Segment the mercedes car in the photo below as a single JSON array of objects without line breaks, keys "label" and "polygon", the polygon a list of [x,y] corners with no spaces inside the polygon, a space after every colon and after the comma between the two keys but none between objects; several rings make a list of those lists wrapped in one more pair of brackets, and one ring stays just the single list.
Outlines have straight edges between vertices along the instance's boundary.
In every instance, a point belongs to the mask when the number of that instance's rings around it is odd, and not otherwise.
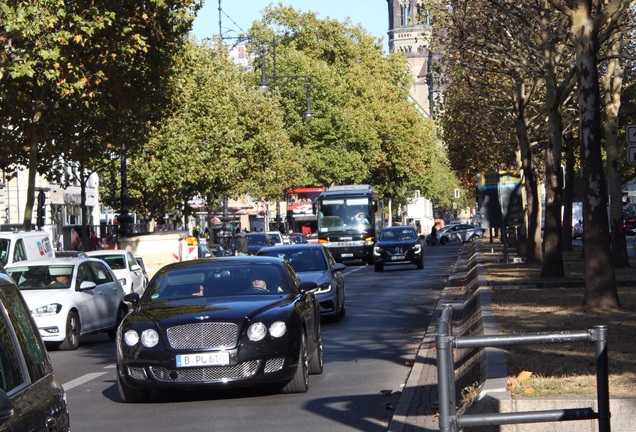
[{"label": "mercedes car", "polygon": [[382,229],[374,247],[373,254],[375,271],[379,272],[383,271],[386,264],[399,264],[410,263],[416,265],[417,269],[424,269],[424,254],[422,245],[424,236],[420,236],[412,226],[399,226],[392,226]]}]

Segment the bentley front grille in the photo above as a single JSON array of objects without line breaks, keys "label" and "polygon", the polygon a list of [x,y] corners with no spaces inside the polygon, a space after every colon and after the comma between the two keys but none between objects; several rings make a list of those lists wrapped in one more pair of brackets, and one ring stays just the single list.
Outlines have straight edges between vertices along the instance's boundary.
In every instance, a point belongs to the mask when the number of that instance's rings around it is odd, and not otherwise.
[{"label": "bentley front grille", "polygon": [[170,346],[175,349],[197,349],[214,348],[218,349],[225,348],[231,348],[236,345],[238,334],[238,325],[231,323],[197,323],[172,327],[167,330],[167,335]]},{"label": "bentley front grille", "polygon": [[193,383],[212,381],[218,381],[248,378],[252,376],[256,373],[259,361],[254,360],[231,366],[225,366],[203,367],[179,369],[170,369],[163,367],[150,367],[150,371],[155,379],[162,382]]}]

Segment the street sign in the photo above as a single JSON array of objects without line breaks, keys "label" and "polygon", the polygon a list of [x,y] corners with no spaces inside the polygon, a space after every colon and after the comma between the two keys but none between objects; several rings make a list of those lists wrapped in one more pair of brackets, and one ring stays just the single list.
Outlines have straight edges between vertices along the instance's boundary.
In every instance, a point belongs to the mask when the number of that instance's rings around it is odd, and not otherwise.
[{"label": "street sign", "polygon": [[636,146],[630,146],[627,148],[628,158],[628,162],[631,164],[636,165]]},{"label": "street sign", "polygon": [[628,125],[626,129],[626,133],[627,143],[630,144],[636,144],[636,125]]}]

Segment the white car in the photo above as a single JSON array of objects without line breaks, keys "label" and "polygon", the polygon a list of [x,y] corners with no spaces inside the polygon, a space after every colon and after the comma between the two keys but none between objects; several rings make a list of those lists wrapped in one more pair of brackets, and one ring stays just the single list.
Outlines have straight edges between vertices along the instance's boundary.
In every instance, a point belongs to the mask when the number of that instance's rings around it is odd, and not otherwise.
[{"label": "white car", "polygon": [[126,250],[112,250],[99,250],[86,252],[87,256],[98,258],[104,260],[110,267],[119,280],[126,294],[136,292],[141,295],[145,289],[146,285],[143,270],[136,260],[133,254]]},{"label": "white car", "polygon": [[267,231],[266,234],[269,235],[272,244],[276,246],[279,246],[284,244],[284,240],[282,234],[278,231]]},{"label": "white car", "polygon": [[465,224],[454,224],[447,227],[446,229],[438,231],[437,235],[439,243],[443,245],[449,242],[471,242],[483,236],[483,233],[481,227],[477,225]]},{"label": "white car", "polygon": [[48,260],[25,261],[7,265],[6,272],[16,283],[26,301],[44,342],[58,345],[60,349],[74,350],[78,347],[80,336],[103,331],[109,332],[110,339],[115,340],[117,327],[128,311],[123,301],[124,291],[112,270],[101,260],[93,258],[55,258]]}]

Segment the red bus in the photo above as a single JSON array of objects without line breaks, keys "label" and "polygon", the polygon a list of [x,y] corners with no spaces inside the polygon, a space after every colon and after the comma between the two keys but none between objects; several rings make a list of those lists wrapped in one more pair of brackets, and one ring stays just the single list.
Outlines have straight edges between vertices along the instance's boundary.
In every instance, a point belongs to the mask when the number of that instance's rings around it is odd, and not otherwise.
[{"label": "red bus", "polygon": [[288,229],[293,232],[308,235],[316,232],[317,228],[317,219],[314,210],[314,204],[317,197],[327,189],[321,186],[319,187],[307,187],[287,189],[287,219]]}]

